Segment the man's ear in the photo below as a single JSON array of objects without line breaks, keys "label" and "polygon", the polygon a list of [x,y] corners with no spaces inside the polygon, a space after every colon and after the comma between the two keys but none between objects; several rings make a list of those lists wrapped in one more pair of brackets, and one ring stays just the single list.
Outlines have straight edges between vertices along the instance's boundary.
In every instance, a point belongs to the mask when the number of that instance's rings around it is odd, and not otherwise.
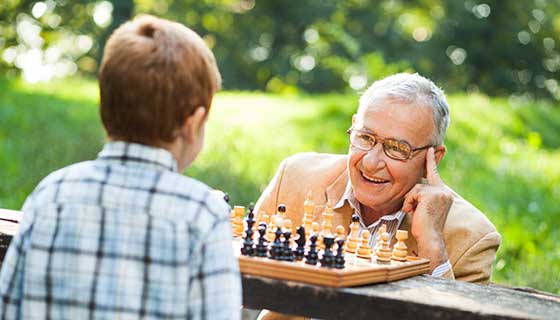
[{"label": "man's ear", "polygon": [[443,158],[446,153],[446,147],[443,145],[439,146],[434,147],[434,152],[436,165],[437,163],[438,165]]},{"label": "man's ear", "polygon": [[201,106],[195,110],[193,114],[186,118],[181,129],[181,133],[188,143],[191,144],[195,142],[198,138],[201,133],[207,119],[207,109]]}]

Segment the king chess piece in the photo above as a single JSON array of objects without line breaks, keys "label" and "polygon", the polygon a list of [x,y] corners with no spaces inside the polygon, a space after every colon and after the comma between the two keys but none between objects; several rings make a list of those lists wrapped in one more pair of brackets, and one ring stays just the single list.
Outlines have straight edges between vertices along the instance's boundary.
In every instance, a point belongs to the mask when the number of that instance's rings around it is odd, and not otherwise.
[{"label": "king chess piece", "polygon": [[331,249],[331,248],[334,243],[334,237],[331,235],[325,235],[323,238],[324,243],[325,247],[323,254],[320,261],[321,262],[321,266],[324,267],[330,268],[334,267],[335,257]]},{"label": "king chess piece", "polygon": [[301,226],[297,228],[296,232],[298,236],[298,237],[295,241],[297,245],[297,246],[293,253],[294,253],[295,260],[299,261],[303,259],[305,253],[306,231],[304,226]]},{"label": "king chess piece", "polygon": [[310,243],[309,249],[307,254],[305,263],[308,264],[312,265],[316,265],[318,260],[317,246],[316,241],[317,243],[317,235],[313,234],[312,234],[309,239]]},{"label": "king chess piece", "polygon": [[246,225],[245,236],[241,250],[242,255],[251,256],[253,256],[255,253],[253,238],[253,226],[255,223],[253,209],[254,208],[250,207],[250,211],[247,217],[246,221]]},{"label": "king chess piece", "polygon": [[258,230],[259,236],[258,241],[255,247],[255,255],[258,257],[267,257],[267,252],[268,250],[267,245],[267,241],[265,236],[266,232],[266,224],[262,222],[259,226]]}]

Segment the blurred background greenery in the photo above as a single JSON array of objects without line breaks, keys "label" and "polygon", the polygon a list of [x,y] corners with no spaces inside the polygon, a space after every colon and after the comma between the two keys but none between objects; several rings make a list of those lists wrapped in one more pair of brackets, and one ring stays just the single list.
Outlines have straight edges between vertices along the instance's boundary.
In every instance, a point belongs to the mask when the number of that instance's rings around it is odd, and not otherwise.
[{"label": "blurred background greenery", "polygon": [[51,171],[74,162],[94,158],[105,140],[98,116],[98,91],[94,80],[103,43],[114,27],[135,14],[150,13],[180,21],[200,33],[216,54],[226,90],[218,95],[210,118],[206,148],[187,173],[230,194],[234,204],[246,204],[257,199],[283,158],[296,152],[311,151],[345,153],[348,147],[346,131],[356,107],[359,95],[372,81],[399,71],[418,72],[433,79],[449,93],[452,121],[446,142],[450,150],[441,166],[441,174],[447,183],[487,214],[504,237],[496,262],[493,281],[510,285],[527,286],[560,294],[560,235],[555,226],[560,219],[560,121],[558,73],[560,69],[560,0],[515,1],[397,0],[364,1],[304,0],[297,1],[277,0],[181,0],[72,1],[64,0],[32,1],[4,0],[0,8],[0,150],[0,207],[18,209],[37,183]]}]

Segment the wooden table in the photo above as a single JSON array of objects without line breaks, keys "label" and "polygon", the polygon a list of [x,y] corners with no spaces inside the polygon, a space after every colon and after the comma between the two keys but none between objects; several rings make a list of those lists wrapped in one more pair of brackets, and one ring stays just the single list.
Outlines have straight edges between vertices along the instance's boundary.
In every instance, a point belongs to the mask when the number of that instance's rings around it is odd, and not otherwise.
[{"label": "wooden table", "polygon": [[275,280],[261,277],[243,275],[243,303],[245,307],[253,309],[267,309],[280,312],[324,319],[347,319],[351,320],[366,319],[396,319],[400,320],[413,319],[560,319],[560,297],[530,289],[512,288],[494,285],[486,286],[425,276],[418,276],[394,282],[350,288],[329,288],[288,281]]},{"label": "wooden table", "polygon": [[[560,319],[560,297],[530,289],[504,287],[495,285],[485,286],[424,276],[418,276],[394,282],[350,288],[332,288],[306,284],[300,282],[277,280],[256,276],[242,275],[244,307],[254,309],[265,309],[323,319],[340,319],[357,320],[362,319],[401,320],[412,319],[416,320],[423,319]],[[11,236],[17,229],[17,222],[21,216],[19,212],[0,209],[0,262],[3,257]]]}]

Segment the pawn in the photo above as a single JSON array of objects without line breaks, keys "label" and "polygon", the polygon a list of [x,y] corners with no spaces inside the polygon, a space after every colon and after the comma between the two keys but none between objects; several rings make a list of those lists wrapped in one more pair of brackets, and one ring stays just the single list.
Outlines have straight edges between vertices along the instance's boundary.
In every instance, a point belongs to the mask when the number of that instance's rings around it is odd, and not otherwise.
[{"label": "pawn", "polygon": [[403,262],[407,260],[406,258],[408,254],[408,250],[407,246],[405,242],[408,238],[408,232],[405,230],[397,230],[396,236],[397,242],[394,247],[392,254],[392,259],[398,261],[403,261]]},{"label": "pawn", "polygon": [[259,235],[258,242],[255,248],[255,255],[259,257],[267,257],[267,241],[265,236],[266,230],[266,224],[262,223],[259,226],[258,231]]},{"label": "pawn", "polygon": [[305,232],[306,234],[305,227],[301,226],[297,228],[296,233],[298,234],[298,238],[295,241],[297,245],[296,249],[294,251],[295,260],[299,261],[303,259],[305,252],[305,245],[306,239]]},{"label": "pawn", "polygon": [[371,236],[371,234],[367,229],[362,232],[362,236],[361,241],[357,249],[357,256],[361,258],[367,259],[371,259],[371,249],[369,245],[369,241]]},{"label": "pawn", "polygon": [[345,251],[349,253],[355,253],[358,246],[358,244],[360,240],[359,235],[358,236],[360,226],[359,225],[359,216],[355,214],[355,215],[352,216],[352,222],[350,226],[349,225],[350,231],[350,233],[346,242],[346,249]]},{"label": "pawn", "polygon": [[277,226],[275,233],[275,238],[270,246],[269,251],[269,258],[275,260],[281,260],[282,258],[283,249],[283,245],[280,239],[282,235],[281,229]]},{"label": "pawn", "polygon": [[331,249],[331,248],[334,243],[334,237],[329,235],[325,235],[323,239],[324,239],[325,248],[322,256],[320,262],[322,267],[325,267],[330,268],[334,267],[335,259],[335,257]]},{"label": "pawn", "polygon": [[309,239],[310,243],[310,247],[306,256],[305,255],[306,259],[305,263],[308,264],[312,265],[316,265],[318,260],[317,246],[316,241],[317,243],[317,236],[316,234],[312,234]]},{"label": "pawn", "polygon": [[335,230],[337,235],[336,239],[341,239],[339,238],[345,239],[346,237],[345,230],[343,226],[342,225],[338,225]]},{"label": "pawn", "polygon": [[391,261],[392,252],[389,246],[389,238],[390,236],[388,232],[383,232],[381,235],[381,242],[378,246],[376,250],[377,261],[380,262],[386,263]]},{"label": "pawn", "polygon": [[343,254],[344,248],[344,239],[339,237],[336,241],[338,247],[337,248],[337,254],[336,252],[334,267],[338,269],[343,269],[345,266],[345,259]]},{"label": "pawn", "polygon": [[287,261],[294,261],[294,256],[290,245],[291,239],[291,232],[286,230],[283,234],[284,237],[282,257],[282,260]]}]

